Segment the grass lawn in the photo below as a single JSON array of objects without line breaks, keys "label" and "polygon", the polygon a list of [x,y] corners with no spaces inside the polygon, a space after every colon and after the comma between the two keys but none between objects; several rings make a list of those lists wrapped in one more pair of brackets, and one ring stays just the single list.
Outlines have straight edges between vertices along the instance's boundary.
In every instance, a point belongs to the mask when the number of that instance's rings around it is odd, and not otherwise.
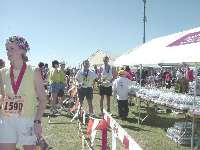
[{"label": "grass lawn", "polygon": [[[127,120],[123,121],[116,118],[116,102],[115,107],[111,107],[113,115],[118,123],[129,133],[144,150],[190,150],[190,147],[178,146],[166,136],[166,129],[173,126],[175,122],[179,121],[183,121],[183,117],[175,117],[171,115],[167,114],[160,114],[156,116],[151,119],[147,119],[142,125],[138,125],[137,123],[135,107],[131,106],[129,109],[129,115]],[[72,123],[70,122],[71,118],[66,116],[61,116],[53,118],[52,117],[52,121],[61,122],[67,122],[67,124],[48,124],[48,117],[43,117],[44,130],[44,134],[52,150],[81,150],[81,145],[80,140],[78,132],[78,125],[76,120]],[[95,113],[98,114],[100,113],[99,104],[99,96],[94,94],[94,99],[93,104]],[[101,143],[100,139],[101,135],[99,131],[96,137],[94,149],[96,150],[100,150]],[[111,149],[111,133],[109,130],[108,135],[108,149]],[[117,150],[123,150],[123,145],[117,140]],[[88,102],[84,101],[84,108],[88,111],[87,107],[87,103]],[[143,112],[142,115],[146,115]]]}]

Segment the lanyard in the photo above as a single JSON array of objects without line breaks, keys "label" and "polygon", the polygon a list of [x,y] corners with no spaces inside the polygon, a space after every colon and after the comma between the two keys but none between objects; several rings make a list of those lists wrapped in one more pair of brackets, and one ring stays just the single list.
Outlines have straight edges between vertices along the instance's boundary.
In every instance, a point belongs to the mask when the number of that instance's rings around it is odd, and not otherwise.
[{"label": "lanyard", "polygon": [[86,72],[84,70],[84,77],[87,79],[89,71],[88,69]]},{"label": "lanyard", "polygon": [[13,65],[11,65],[10,70],[10,78],[12,86],[13,91],[16,96],[17,94],[17,93],[21,84],[21,82],[25,73],[27,65],[26,67],[26,63],[23,63],[23,65],[21,69],[16,82],[14,80],[14,74],[13,69],[14,71]]}]

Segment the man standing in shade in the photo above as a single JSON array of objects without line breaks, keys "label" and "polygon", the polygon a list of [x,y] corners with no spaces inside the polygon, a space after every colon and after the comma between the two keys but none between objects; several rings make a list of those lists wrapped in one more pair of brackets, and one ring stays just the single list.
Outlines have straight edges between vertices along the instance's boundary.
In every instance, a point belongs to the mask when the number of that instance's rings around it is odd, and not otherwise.
[{"label": "man standing in shade", "polygon": [[104,95],[106,95],[107,101],[107,111],[110,112],[110,96],[112,96],[112,86],[113,76],[113,72],[112,67],[108,64],[109,62],[109,57],[107,56],[106,55],[103,59],[104,63],[105,64],[101,66],[100,70],[99,79],[100,83],[99,90],[101,98],[100,100],[100,104],[101,114],[103,114],[103,107]]},{"label": "man standing in shade", "polygon": [[81,106],[82,106],[85,96],[86,98],[88,103],[89,109],[89,113],[92,114],[93,114],[93,107],[92,103],[93,97],[93,87],[94,81],[97,77],[94,71],[93,71],[89,69],[90,65],[88,60],[85,60],[83,63],[83,69],[79,70],[76,75],[75,78],[78,82],[78,95]]}]

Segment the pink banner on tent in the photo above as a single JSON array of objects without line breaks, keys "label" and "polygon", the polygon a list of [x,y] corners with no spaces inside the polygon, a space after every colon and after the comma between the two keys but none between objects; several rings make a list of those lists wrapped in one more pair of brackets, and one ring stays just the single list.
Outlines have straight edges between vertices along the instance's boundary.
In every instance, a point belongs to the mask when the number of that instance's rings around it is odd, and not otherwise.
[{"label": "pink banner on tent", "polygon": [[166,47],[169,47],[178,46],[188,44],[200,42],[200,31],[196,32],[187,34],[184,36],[173,42]]}]

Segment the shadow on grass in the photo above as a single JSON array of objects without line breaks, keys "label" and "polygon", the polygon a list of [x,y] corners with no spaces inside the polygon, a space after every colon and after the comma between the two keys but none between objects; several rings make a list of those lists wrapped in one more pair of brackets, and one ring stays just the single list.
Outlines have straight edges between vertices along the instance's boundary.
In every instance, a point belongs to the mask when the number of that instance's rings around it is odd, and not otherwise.
[{"label": "shadow on grass", "polygon": [[[150,130],[146,130],[135,126],[133,125],[136,124],[137,123],[137,119],[135,118],[128,118],[125,120],[123,120],[129,123],[131,125],[124,125],[123,122],[121,123],[120,124],[121,127],[124,128],[125,128],[136,131],[147,131],[152,132]],[[116,120],[119,124],[119,120],[120,120],[118,116],[111,116],[115,119],[116,119]],[[133,122],[134,124],[132,124]]]},{"label": "shadow on grass", "polygon": [[47,124],[74,124],[76,123],[70,122],[53,122],[53,121]]},{"label": "shadow on grass", "polygon": [[126,121],[130,123],[137,123],[137,119],[135,118],[127,118]]},{"label": "shadow on grass", "polygon": [[73,118],[72,114],[66,113],[62,113],[58,115],[50,115],[50,113],[46,113],[46,111],[43,115],[43,117],[49,117],[49,116],[53,118],[61,116],[69,118]]},{"label": "shadow on grass", "polygon": [[[175,122],[187,121],[186,120],[186,119],[182,117],[183,118],[178,118],[174,116],[175,117],[171,116],[169,115],[171,114],[165,114],[161,115],[157,114],[152,114],[154,115],[149,115],[142,123],[142,125],[145,125],[153,127],[157,127],[162,129],[166,129],[173,126]],[[142,118],[143,119],[147,114],[148,113],[141,112],[140,115],[141,118],[140,121],[140,123]],[[138,117],[138,113],[136,112],[131,112],[137,117]],[[132,120],[131,122],[133,122]],[[137,119],[136,120],[137,122]]]},{"label": "shadow on grass", "polygon": [[146,125],[160,128],[165,129],[169,128],[170,127],[174,126],[175,122],[187,121],[183,118],[168,117],[164,116],[153,116],[155,117],[151,117],[144,121],[143,124]]},{"label": "shadow on grass", "polygon": [[145,131],[152,132],[152,131],[144,129],[131,125],[122,125],[121,124],[122,128],[124,128],[136,131]]}]

